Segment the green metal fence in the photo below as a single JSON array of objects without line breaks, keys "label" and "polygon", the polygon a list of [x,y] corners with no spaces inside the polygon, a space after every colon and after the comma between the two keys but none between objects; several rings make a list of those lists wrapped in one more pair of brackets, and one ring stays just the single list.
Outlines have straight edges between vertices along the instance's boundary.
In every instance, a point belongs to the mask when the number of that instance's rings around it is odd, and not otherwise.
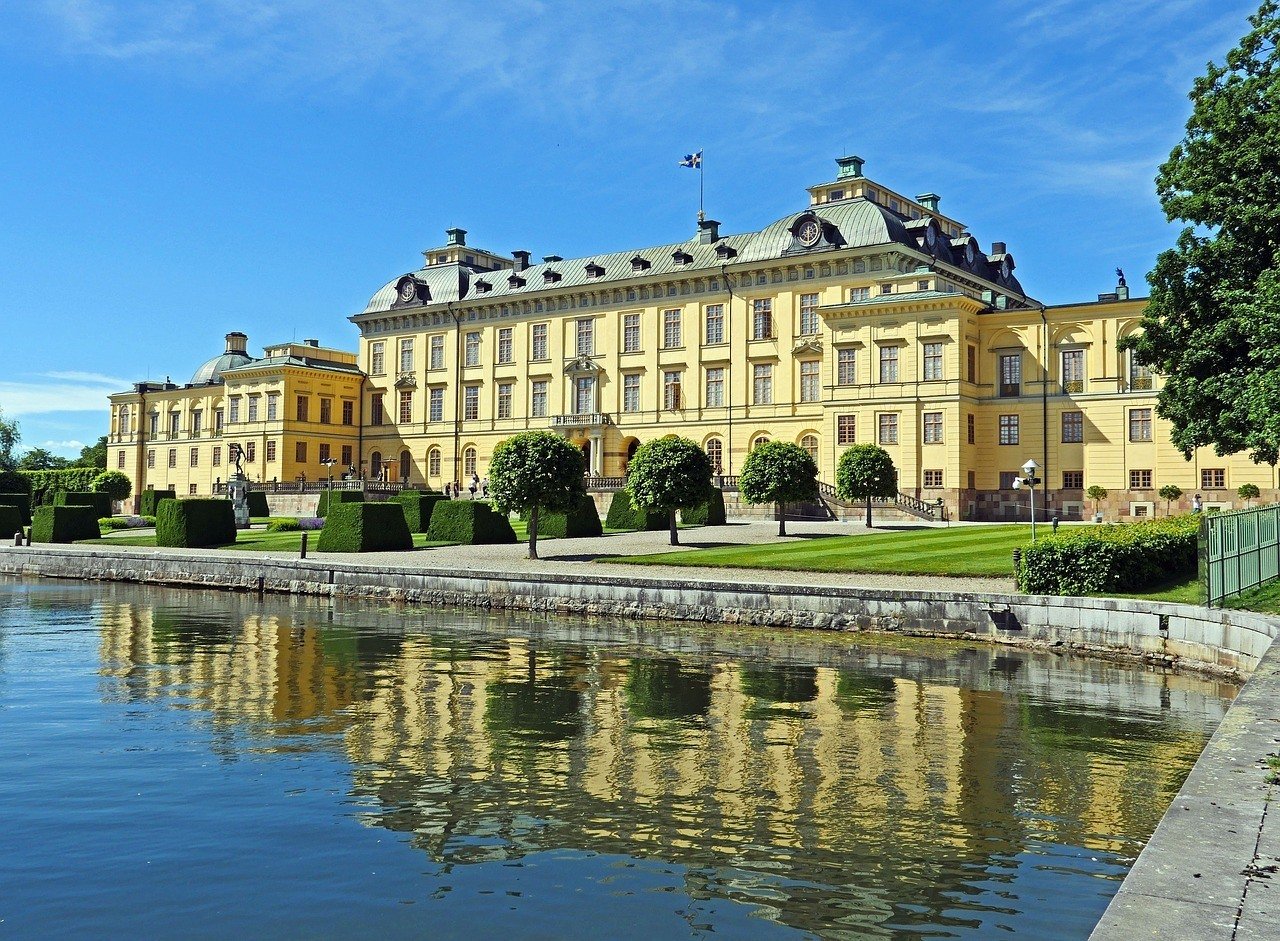
[{"label": "green metal fence", "polygon": [[1217,514],[1206,514],[1202,520],[1200,562],[1209,606],[1219,604],[1222,600],[1280,577],[1280,504],[1260,507]]}]

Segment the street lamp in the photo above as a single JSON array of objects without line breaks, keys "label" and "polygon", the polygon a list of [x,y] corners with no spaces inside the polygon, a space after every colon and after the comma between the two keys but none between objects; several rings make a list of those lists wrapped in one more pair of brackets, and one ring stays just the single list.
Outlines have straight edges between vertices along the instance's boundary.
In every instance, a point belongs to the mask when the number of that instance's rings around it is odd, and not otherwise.
[{"label": "street lamp", "polygon": [[1035,542],[1036,532],[1035,499],[1035,487],[1041,480],[1035,476],[1038,466],[1034,459],[1030,459],[1021,467],[1024,477],[1014,479],[1013,485],[1014,489],[1019,489],[1025,484],[1030,491],[1031,538]]},{"label": "street lamp", "polygon": [[332,469],[338,462],[335,458],[322,459],[319,463],[326,468],[327,474],[328,489],[330,494],[330,502],[332,499],[332,486],[333,484]]}]

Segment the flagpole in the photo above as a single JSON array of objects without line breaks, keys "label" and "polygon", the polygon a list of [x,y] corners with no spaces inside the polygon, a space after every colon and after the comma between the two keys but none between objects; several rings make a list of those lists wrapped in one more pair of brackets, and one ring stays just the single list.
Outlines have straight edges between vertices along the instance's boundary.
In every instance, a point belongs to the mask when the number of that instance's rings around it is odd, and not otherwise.
[{"label": "flagpole", "polygon": [[704,204],[704,172],[703,163],[704,159],[703,152],[700,148],[698,165],[699,173],[699,208],[698,219],[700,223],[705,219]]}]

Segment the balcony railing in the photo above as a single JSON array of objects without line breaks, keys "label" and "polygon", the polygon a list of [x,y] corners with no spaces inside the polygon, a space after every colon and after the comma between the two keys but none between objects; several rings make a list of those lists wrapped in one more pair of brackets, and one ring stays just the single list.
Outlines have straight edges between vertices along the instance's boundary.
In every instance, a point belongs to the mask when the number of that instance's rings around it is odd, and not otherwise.
[{"label": "balcony railing", "polygon": [[578,427],[599,427],[613,425],[612,416],[607,413],[596,412],[594,413],[568,414],[552,416],[550,422],[551,428]]},{"label": "balcony railing", "polygon": [[1150,376],[1138,376],[1130,379],[1128,385],[1130,391],[1147,391],[1153,389],[1153,378]]},{"label": "balcony railing", "polygon": [[1076,394],[1083,393],[1085,385],[1083,380],[1066,380],[1062,385],[1064,394]]}]

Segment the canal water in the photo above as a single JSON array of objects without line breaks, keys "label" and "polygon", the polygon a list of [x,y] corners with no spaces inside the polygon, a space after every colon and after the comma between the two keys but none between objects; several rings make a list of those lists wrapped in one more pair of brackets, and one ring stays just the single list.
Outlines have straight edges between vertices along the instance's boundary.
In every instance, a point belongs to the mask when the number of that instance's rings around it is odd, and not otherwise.
[{"label": "canal water", "polygon": [[288,600],[179,590],[0,579],[0,938],[189,939],[945,938],[1085,939],[1237,691],[1232,684],[1079,658],[950,643],[871,640],[829,635]]}]

